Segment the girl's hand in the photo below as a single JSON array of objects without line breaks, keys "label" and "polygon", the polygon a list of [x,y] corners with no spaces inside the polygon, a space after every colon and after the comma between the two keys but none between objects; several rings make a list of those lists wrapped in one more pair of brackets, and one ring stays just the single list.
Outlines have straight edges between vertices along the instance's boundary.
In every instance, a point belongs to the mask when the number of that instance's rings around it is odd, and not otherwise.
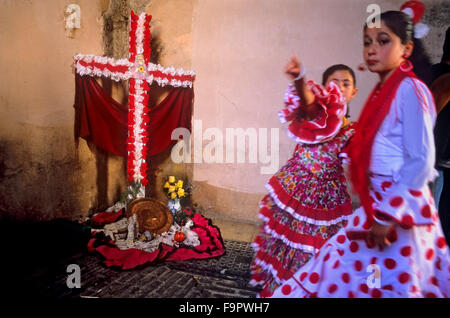
[{"label": "girl's hand", "polygon": [[380,224],[375,221],[372,226],[369,232],[369,240],[370,240],[376,244],[382,251],[385,246],[390,246],[391,244],[387,237],[389,233],[392,229],[395,226],[391,225],[386,226]]},{"label": "girl's hand", "polygon": [[296,56],[292,56],[290,60],[285,67],[285,72],[291,80],[292,80],[297,77],[300,73],[301,69],[301,65],[297,57]]},{"label": "girl's hand", "polygon": [[[311,120],[315,118],[317,114],[320,109],[320,105],[316,104],[313,104],[315,100],[315,97],[311,90],[308,88],[303,77],[294,83],[299,97],[303,102],[303,109],[305,113],[304,116],[306,120]],[[302,69],[302,67],[297,57],[293,55],[290,60],[285,67],[285,72],[291,81],[298,77]]]}]

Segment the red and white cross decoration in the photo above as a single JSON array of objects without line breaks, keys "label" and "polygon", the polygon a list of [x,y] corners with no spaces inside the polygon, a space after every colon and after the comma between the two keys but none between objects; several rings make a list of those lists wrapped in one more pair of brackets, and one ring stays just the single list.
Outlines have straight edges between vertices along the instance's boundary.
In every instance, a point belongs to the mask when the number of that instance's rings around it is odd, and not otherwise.
[{"label": "red and white cross decoration", "polygon": [[128,153],[127,166],[129,182],[138,182],[144,187],[148,184],[146,159],[147,151],[147,144],[149,139],[147,126],[149,122],[148,110],[149,85],[155,82],[162,86],[168,85],[176,87],[192,87],[195,76],[194,72],[171,67],[165,68],[158,64],[150,63],[151,50],[150,41],[150,25],[151,15],[142,13],[138,16],[131,10],[130,26],[129,59],[117,59],[99,56],[78,54],[74,57],[75,61],[75,69],[78,74],[99,77],[106,77],[116,81],[129,80],[128,111],[128,128],[127,149]]}]

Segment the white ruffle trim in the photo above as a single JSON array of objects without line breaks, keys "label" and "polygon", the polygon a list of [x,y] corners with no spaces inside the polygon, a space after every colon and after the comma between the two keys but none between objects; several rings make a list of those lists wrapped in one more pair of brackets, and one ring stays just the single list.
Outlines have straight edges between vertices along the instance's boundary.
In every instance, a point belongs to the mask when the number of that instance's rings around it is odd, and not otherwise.
[{"label": "white ruffle trim", "polygon": [[[127,59],[114,59],[114,58],[91,55],[78,54],[74,56],[75,64],[75,69],[77,73],[83,76],[86,75],[100,77],[102,76],[110,78],[115,81],[127,80],[133,77],[133,73],[134,64]],[[188,87],[192,88],[193,84],[193,80],[185,80],[183,81],[175,79],[169,80],[165,78],[156,77],[148,72],[152,72],[158,71],[167,76],[169,75],[174,76],[186,76],[195,77],[195,72],[191,70],[187,71],[180,68],[177,69],[173,67],[164,68],[164,67],[158,64],[149,63],[147,66],[147,74],[143,77],[150,85],[154,80],[161,86],[169,85],[175,87]],[[125,73],[117,72],[112,72],[106,68],[102,70],[94,66],[84,66],[80,64],[80,61],[87,63],[95,62],[104,65],[110,65],[114,67],[121,66],[125,66],[129,68]]]},{"label": "white ruffle trim", "polygon": [[335,130],[329,138],[321,139],[320,140],[320,136],[317,136],[318,139],[314,140],[315,141],[310,141],[302,139],[292,133],[289,129],[289,127],[286,129],[288,137],[295,141],[296,143],[305,144],[314,144],[323,143],[328,141],[334,138],[339,131],[341,127],[341,125],[338,125],[337,129]]},{"label": "white ruffle trim", "polygon": [[262,267],[264,271],[269,271],[274,278],[277,283],[280,284],[284,282],[284,280],[281,280],[278,276],[278,271],[270,264],[268,264],[261,260],[255,258],[254,263]]},{"label": "white ruffle trim", "polygon": [[[283,241],[283,243],[290,247],[295,249],[300,250],[314,254],[318,253],[319,251],[320,250],[312,246],[299,243],[295,243],[291,241],[285,236],[282,234],[280,234],[271,228],[270,228],[268,224],[265,224],[264,229],[265,233],[269,234],[273,237],[277,239],[279,239]],[[258,217],[266,223],[270,222],[268,218],[262,215],[258,215]],[[259,246],[257,243],[254,244]]]},{"label": "white ruffle trim", "polygon": [[[333,220],[329,221],[318,220],[309,218],[305,216],[300,215],[290,207],[287,206],[279,200],[275,192],[269,183],[267,182],[265,186],[267,190],[268,190],[271,197],[280,209],[286,211],[290,214],[296,219],[310,224],[322,226],[329,226],[334,225],[348,219],[348,216],[343,215]],[[262,207],[261,204],[260,207]]]}]

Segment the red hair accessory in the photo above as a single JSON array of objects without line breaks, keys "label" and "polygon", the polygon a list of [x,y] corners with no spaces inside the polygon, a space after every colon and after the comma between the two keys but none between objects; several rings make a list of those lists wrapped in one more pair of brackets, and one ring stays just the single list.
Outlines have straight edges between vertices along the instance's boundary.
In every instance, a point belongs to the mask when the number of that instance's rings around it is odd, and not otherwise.
[{"label": "red hair accessory", "polygon": [[425,10],[425,5],[421,1],[415,0],[411,0],[406,2],[400,7],[400,11],[410,16],[413,22],[415,31],[414,32],[414,38],[422,38],[427,35],[429,31],[429,27],[425,24],[420,22],[424,14]]},{"label": "red hair accessory", "polygon": [[425,6],[421,1],[415,0],[411,0],[406,2],[400,7],[400,11],[401,11],[407,14],[412,18],[414,25],[418,23],[422,18],[424,14],[425,10]]}]

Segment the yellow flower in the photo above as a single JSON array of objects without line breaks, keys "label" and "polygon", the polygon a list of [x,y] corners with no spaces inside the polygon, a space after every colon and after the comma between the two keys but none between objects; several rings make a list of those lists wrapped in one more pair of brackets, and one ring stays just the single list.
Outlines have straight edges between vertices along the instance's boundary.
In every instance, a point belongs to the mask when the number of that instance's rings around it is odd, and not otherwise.
[{"label": "yellow flower", "polygon": [[181,180],[179,180],[176,185],[178,188],[182,188],[183,186],[183,181]]},{"label": "yellow flower", "polygon": [[142,66],[138,66],[140,67],[136,70],[139,71],[140,73],[144,73],[145,71],[144,67]]},{"label": "yellow flower", "polygon": [[176,193],[174,192],[172,192],[171,195],[171,199],[176,199],[177,197]]},{"label": "yellow flower", "polygon": [[183,197],[185,194],[184,188],[183,190],[181,187],[178,191],[178,195],[179,197]]},{"label": "yellow flower", "polygon": [[175,183],[175,177],[173,176],[169,176],[168,182],[171,183]]},{"label": "yellow flower", "polygon": [[171,193],[175,192],[176,191],[176,187],[174,186],[169,186],[169,188],[168,192]]},{"label": "yellow flower", "polygon": [[311,155],[310,152],[307,151],[306,154],[305,154],[308,159],[311,159]]},{"label": "yellow flower", "polygon": [[169,188],[170,187],[169,182],[167,182],[164,184],[164,188]]}]

